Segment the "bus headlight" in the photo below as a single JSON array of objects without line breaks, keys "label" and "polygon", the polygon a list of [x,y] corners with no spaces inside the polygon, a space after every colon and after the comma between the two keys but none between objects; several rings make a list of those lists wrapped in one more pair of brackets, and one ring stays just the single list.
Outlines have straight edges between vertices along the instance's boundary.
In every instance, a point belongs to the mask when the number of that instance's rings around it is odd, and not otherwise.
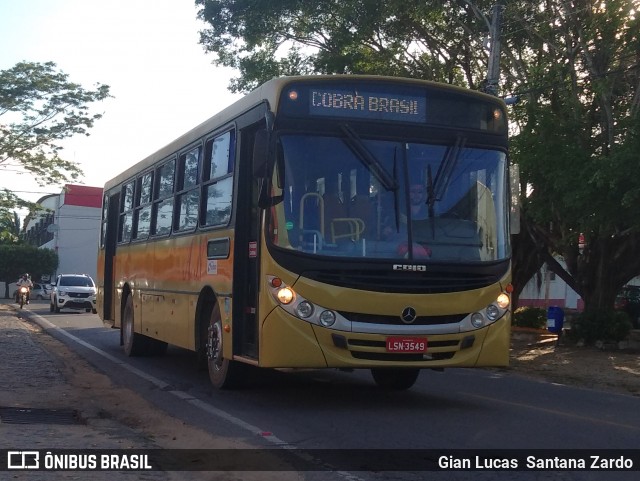
[{"label": "bus headlight", "polygon": [[321,324],[326,327],[330,327],[334,324],[336,320],[336,316],[334,312],[328,310],[324,310],[320,315],[319,319]]},{"label": "bus headlight", "polygon": [[498,297],[496,302],[499,308],[502,309],[506,309],[509,307],[510,303],[510,299],[508,295],[504,293],[501,293]]},{"label": "bus headlight", "polygon": [[281,279],[275,276],[267,275],[267,286],[273,298],[278,304],[283,309],[288,313],[303,321],[323,327],[330,327],[335,330],[350,331],[351,327],[350,322],[337,312],[318,305],[306,299],[289,286]]},{"label": "bus headlight", "polygon": [[295,296],[295,295],[292,289],[288,287],[284,287],[280,289],[279,289],[276,294],[278,301],[282,303],[283,304],[289,304],[294,300]]},{"label": "bus headlight", "polygon": [[492,304],[488,306],[487,306],[486,310],[487,318],[491,321],[495,321],[500,315],[500,311],[497,305]]},{"label": "bus headlight", "polygon": [[472,314],[471,319],[471,324],[476,328],[481,328],[485,324],[485,320],[483,315],[481,313],[477,312]]},{"label": "bus headlight", "polygon": [[502,318],[507,312],[510,305],[509,289],[507,292],[500,293],[493,302],[480,311],[470,314],[460,325],[461,332],[467,332],[486,327]]},{"label": "bus headlight", "polygon": [[299,303],[295,310],[298,317],[306,319],[312,315],[314,311],[314,309],[313,305],[309,302],[305,300]]}]

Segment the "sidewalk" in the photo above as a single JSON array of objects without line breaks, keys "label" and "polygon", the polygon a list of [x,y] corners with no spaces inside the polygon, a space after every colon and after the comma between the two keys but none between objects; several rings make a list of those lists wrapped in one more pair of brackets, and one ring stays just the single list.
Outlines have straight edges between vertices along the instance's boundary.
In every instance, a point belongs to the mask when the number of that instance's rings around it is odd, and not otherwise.
[{"label": "sidewalk", "polygon": [[[209,434],[175,418],[144,400],[134,392],[115,384],[105,375],[95,370],[90,364],[40,328],[38,324],[28,318],[28,313],[20,310],[8,300],[0,300],[0,446],[0,450],[23,451],[38,450],[44,453],[49,450],[93,450],[97,453],[107,450],[150,450],[231,449],[252,447],[237,439]],[[298,481],[304,477],[294,471],[279,472],[241,471],[56,471],[0,470],[0,479],[39,481],[91,479],[97,481],[129,480],[178,481]],[[8,465],[8,459],[0,459],[0,469]]]},{"label": "sidewalk", "polygon": [[[0,352],[2,356],[0,367],[0,449],[20,450],[77,449],[121,449],[126,448],[151,449],[159,447],[139,433],[113,419],[105,419],[100,410],[90,405],[78,405],[78,398],[72,385],[68,383],[61,371],[61,361],[48,351],[38,337],[47,336],[28,321],[19,318],[20,312],[5,304],[0,304]],[[12,471],[7,473],[10,479],[19,480],[79,479],[84,476],[78,472],[54,472]],[[90,479],[174,479],[169,473],[111,472],[91,472]]]}]

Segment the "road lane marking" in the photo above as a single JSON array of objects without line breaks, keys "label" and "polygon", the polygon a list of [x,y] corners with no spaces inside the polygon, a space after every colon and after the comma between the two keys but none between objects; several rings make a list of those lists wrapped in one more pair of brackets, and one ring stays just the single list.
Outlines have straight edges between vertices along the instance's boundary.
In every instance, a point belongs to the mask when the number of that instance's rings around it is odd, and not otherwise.
[{"label": "road lane marking", "polygon": [[502,399],[479,395],[474,393],[460,392],[460,394],[480,399],[494,403],[498,402],[506,405],[540,411],[549,414],[567,417],[582,421],[588,421],[593,423],[613,426],[633,430],[640,430],[640,428],[635,426],[586,416],[575,414],[568,412],[551,409],[519,402],[507,401]]},{"label": "road lane marking", "polygon": [[[295,454],[300,448],[277,437],[270,431],[262,429],[239,418],[227,412],[201,400],[184,391],[170,389],[171,385],[113,356],[57,326],[38,314],[28,310],[30,317],[34,318],[41,327],[52,330],[61,335],[125,369],[131,373],[144,379],[160,389],[174,396],[178,399],[208,413],[224,420],[239,428],[258,436],[278,448],[288,450]],[[364,479],[346,471],[332,471],[332,473],[348,481],[365,481]],[[320,460],[312,460],[320,467],[329,468]],[[304,460],[309,461],[308,457],[302,452],[299,457]]]}]

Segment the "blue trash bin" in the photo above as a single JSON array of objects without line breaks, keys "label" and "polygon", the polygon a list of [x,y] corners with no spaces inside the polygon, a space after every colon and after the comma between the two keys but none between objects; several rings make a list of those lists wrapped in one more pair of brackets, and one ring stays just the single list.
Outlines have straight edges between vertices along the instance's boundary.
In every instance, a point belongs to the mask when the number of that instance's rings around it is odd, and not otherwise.
[{"label": "blue trash bin", "polygon": [[548,308],[547,319],[547,330],[552,333],[557,334],[561,334],[563,328],[564,316],[564,311],[559,307],[555,306],[551,306]]}]

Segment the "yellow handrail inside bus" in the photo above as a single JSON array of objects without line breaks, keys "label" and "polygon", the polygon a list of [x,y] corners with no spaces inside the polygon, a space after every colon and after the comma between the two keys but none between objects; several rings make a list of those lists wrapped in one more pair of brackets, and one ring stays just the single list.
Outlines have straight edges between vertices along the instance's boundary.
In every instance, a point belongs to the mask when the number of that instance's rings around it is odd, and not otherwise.
[{"label": "yellow handrail inside bus", "polygon": [[311,192],[303,195],[300,202],[300,215],[299,228],[301,232],[304,231],[304,212],[305,202],[309,199],[317,199],[317,207],[319,215],[319,229],[323,238],[324,236],[324,201],[322,197],[319,193]]},{"label": "yellow handrail inside bus", "polygon": [[[365,229],[365,223],[362,219],[358,218],[335,218],[331,220],[331,239],[332,243],[335,243],[336,239],[350,237],[354,241],[358,241],[363,233]],[[349,230],[346,234],[336,234],[336,224],[340,223],[346,223]]]}]

